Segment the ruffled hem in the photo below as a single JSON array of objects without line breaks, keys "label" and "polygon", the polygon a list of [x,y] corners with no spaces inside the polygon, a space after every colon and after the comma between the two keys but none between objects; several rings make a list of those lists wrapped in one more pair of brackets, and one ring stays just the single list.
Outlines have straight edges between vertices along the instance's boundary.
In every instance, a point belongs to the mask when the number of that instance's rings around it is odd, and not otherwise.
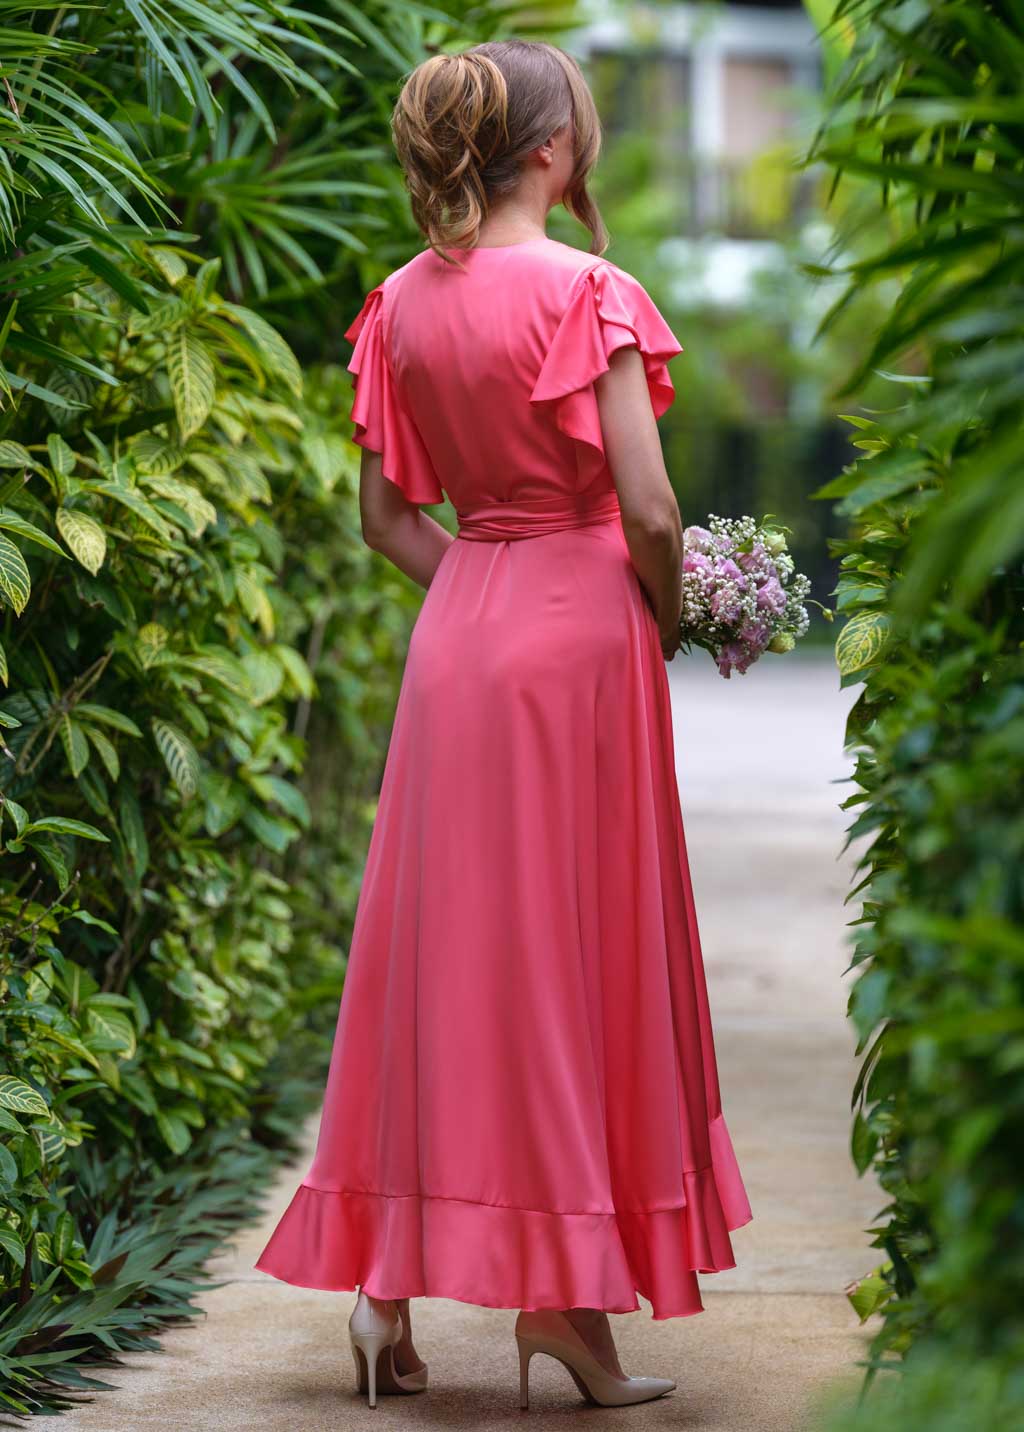
[{"label": "ruffled hem", "polygon": [[624,1313],[640,1309],[637,1292],[651,1303],[655,1321],[703,1312],[696,1274],[723,1271],[736,1265],[728,1232],[750,1221],[752,1215],[723,1117],[710,1124],[713,1165],[683,1174],[684,1201],[677,1206],[641,1211],[549,1212],[415,1194],[397,1195],[299,1186],[254,1268],[293,1285],[330,1291],[350,1291],[362,1286],[369,1295],[385,1299],[420,1296],[451,1299],[486,1307],[538,1309],[583,1306]]},{"label": "ruffled hem", "polygon": [[611,353],[624,346],[637,346],[641,352],[654,416],[657,421],[675,400],[675,390],[666,365],[668,360],[684,350],[649,295],[635,277],[604,260],[581,271],[532,390],[531,403],[552,403],[556,427],[577,442],[580,486],[588,485],[604,467],[606,461],[598,401],[593,381],[609,369]]},{"label": "ruffled hem", "polygon": [[443,490],[421,437],[412,419],[401,403],[386,356],[384,332],[384,285],[380,284],[369,292],[360,311],[343,336],[355,346],[347,368],[356,376],[355,395],[351,414],[356,430],[352,440],[360,446],[382,454],[382,474],[399,487],[411,503],[431,505],[444,502]]}]

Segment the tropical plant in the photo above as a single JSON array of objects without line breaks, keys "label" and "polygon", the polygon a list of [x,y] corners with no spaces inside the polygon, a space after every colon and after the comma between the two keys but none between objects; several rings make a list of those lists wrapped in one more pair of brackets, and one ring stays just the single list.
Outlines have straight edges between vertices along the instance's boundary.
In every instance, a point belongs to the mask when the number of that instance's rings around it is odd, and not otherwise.
[{"label": "tropical plant", "polygon": [[0,952],[0,1399],[15,1414],[65,1406],[69,1392],[103,1386],[81,1369],[144,1345],[165,1321],[193,1314],[212,1246],[255,1211],[256,1191],[322,1089],[362,860],[416,589],[361,542],[342,330],[368,287],[417,246],[386,141],[388,108],[403,73],[431,50],[531,25],[500,6],[452,5],[450,14],[395,0],[360,6],[337,0],[302,9],[256,0],[117,0],[105,6],[1,3],[6,21],[0,109]]},{"label": "tropical plant", "polygon": [[864,1319],[879,1313],[867,1374],[905,1364],[921,1382],[906,1389],[901,1427],[931,1426],[938,1385],[964,1414],[978,1378],[940,1378],[935,1363],[979,1371],[1002,1427],[1024,1416],[1019,1370],[1024,1344],[1020,1288],[1024,1270],[1024,886],[1021,881],[1024,726],[1024,505],[1018,471],[1024,452],[1019,406],[1024,330],[1019,278],[1024,267],[1020,69],[1024,48],[1024,10],[996,3],[927,4],[840,0],[831,33],[853,40],[811,155],[857,186],[859,232],[885,233],[869,252],[849,227],[832,269],[848,280],[828,319],[856,309],[864,292],[884,285],[892,303],[843,390],[852,397],[872,373],[890,382],[886,409],[851,415],[862,456],[821,490],[850,526],[836,550],[842,567],[837,606],[848,617],[836,644],[843,683],[862,685],[847,731],[856,762],[850,836],[859,849],[851,1009],[863,1058],[854,1093],[853,1156],[859,1170],[873,1169],[888,1200],[871,1232],[885,1259],[851,1294]]}]

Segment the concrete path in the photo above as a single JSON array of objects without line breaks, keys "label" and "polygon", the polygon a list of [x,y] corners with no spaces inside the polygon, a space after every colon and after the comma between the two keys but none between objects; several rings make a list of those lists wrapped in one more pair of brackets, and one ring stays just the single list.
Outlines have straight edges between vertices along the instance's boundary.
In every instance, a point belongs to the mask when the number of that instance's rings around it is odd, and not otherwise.
[{"label": "concrete path", "polygon": [[701,1280],[706,1310],[701,1316],[653,1322],[644,1310],[612,1319],[625,1370],[676,1377],[676,1393],[640,1407],[616,1411],[585,1406],[565,1370],[547,1357],[532,1361],[530,1412],[519,1411],[513,1311],[481,1309],[444,1299],[413,1302],[418,1349],[431,1368],[431,1388],[421,1396],[381,1399],[374,1413],[356,1396],[345,1323],[356,1296],[295,1289],[254,1271],[251,1265],[309,1163],[318,1120],[310,1121],[304,1156],[280,1177],[261,1222],[214,1262],[215,1277],[231,1280],[206,1298],[207,1318],[163,1336],[161,1353],[134,1355],[103,1377],[120,1387],[69,1414],[32,1423],[55,1432],[244,1432],[333,1432],[372,1424],[377,1428],[499,1429],[532,1423],[551,1429],[580,1427],[580,1419],[707,1432],[794,1432],[815,1427],[810,1407],[824,1383],[859,1383],[855,1362],[867,1342],[842,1290],[879,1260],[865,1233],[885,1200],[869,1180],[856,1180],[847,1153],[853,1041],[845,1020],[847,891],[853,857],[839,855],[847,817],[837,807],[851,787],[829,784],[849,774],[840,743],[852,692],[841,693],[830,656],[767,657],[746,676],[723,681],[703,653],[670,664],[682,804],[712,1005],[724,1104],[755,1218],[732,1235],[738,1267]]}]

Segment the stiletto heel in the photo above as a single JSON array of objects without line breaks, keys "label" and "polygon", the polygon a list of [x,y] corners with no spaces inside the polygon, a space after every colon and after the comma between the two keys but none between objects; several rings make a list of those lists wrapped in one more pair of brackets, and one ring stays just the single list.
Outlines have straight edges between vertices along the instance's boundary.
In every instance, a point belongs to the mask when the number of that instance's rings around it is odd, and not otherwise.
[{"label": "stiletto heel", "polygon": [[428,1378],[427,1364],[408,1374],[400,1374],[395,1364],[394,1349],[402,1336],[402,1320],[395,1302],[385,1303],[386,1312],[375,1306],[366,1294],[361,1291],[349,1320],[349,1331],[356,1373],[357,1391],[367,1391],[369,1407],[375,1407],[378,1386],[383,1393],[411,1393],[425,1390]]},{"label": "stiletto heel", "polygon": [[380,1353],[386,1347],[391,1348],[390,1334],[365,1333],[352,1333],[353,1352],[358,1383],[362,1381],[362,1367],[360,1363],[360,1352],[365,1361],[368,1401],[370,1407],[376,1407],[377,1366]]},{"label": "stiletto heel", "polygon": [[519,1354],[520,1376],[520,1408],[524,1409],[528,1408],[529,1398],[529,1363],[534,1349],[524,1340],[517,1335],[517,1342]]},{"label": "stiletto heel", "polygon": [[561,1311],[549,1309],[519,1311],[515,1327],[520,1363],[520,1407],[528,1407],[528,1370],[530,1357],[536,1352],[548,1354],[563,1364],[586,1399],[601,1406],[624,1406],[651,1400],[675,1389],[677,1383],[670,1379],[651,1377],[620,1377],[611,1373],[600,1364],[572,1323]]}]

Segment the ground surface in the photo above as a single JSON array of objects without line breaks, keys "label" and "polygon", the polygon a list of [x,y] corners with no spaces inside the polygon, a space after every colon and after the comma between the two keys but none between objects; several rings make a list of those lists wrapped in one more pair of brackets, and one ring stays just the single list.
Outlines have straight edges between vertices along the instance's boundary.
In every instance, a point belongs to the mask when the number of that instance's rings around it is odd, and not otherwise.
[{"label": "ground surface", "polygon": [[[809,1409],[821,1387],[837,1379],[855,1387],[866,1338],[843,1294],[844,1285],[879,1261],[864,1232],[884,1200],[869,1182],[856,1180],[847,1153],[853,1042],[845,1023],[847,891],[852,858],[840,854],[846,818],[838,809],[849,767],[840,745],[851,693],[840,693],[831,658],[795,654],[724,682],[704,655],[670,664],[681,796],[711,998],[724,1105],[755,1219],[732,1235],[738,1267],[701,1280],[705,1313],[654,1323],[646,1310],[612,1319],[625,1370],[673,1377],[678,1390],[659,1401],[620,1411],[585,1406],[565,1370],[546,1357],[531,1364],[531,1409],[520,1413],[513,1311],[481,1309],[442,1299],[413,1303],[418,1349],[430,1367],[431,1387],[422,1396],[382,1398],[374,1413],[356,1395],[345,1324],[356,1295],[292,1289],[251,1268],[309,1160],[283,1172],[261,1222],[216,1261],[216,1276],[229,1281],[206,1298],[207,1318],[165,1335],[161,1353],[136,1355],[103,1376],[120,1387],[67,1415],[33,1421],[32,1428],[82,1432],[218,1432],[316,1432],[360,1426],[502,1429],[530,1421],[551,1429],[597,1423],[724,1432],[790,1432],[815,1426]],[[309,1155],[317,1125],[308,1127]]]}]

